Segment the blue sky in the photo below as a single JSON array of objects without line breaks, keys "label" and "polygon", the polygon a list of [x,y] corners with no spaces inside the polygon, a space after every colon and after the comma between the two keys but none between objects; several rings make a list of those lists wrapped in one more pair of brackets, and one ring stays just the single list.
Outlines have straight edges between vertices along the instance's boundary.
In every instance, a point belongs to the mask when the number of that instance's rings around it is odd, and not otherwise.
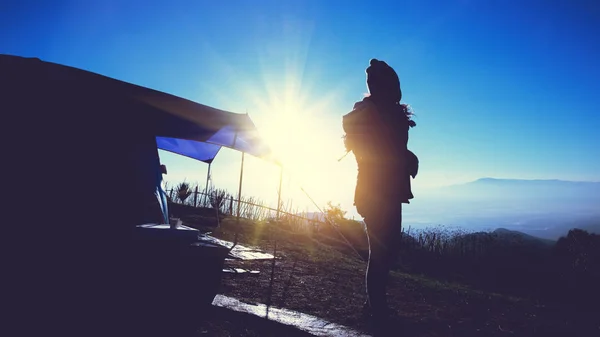
[{"label": "blue sky", "polygon": [[[9,2],[0,4],[0,53],[30,56],[77,67],[181,96],[204,104],[236,112],[248,112],[258,126],[268,131],[273,142],[283,142],[281,134],[275,135],[272,120],[288,109],[307,125],[290,133],[293,143],[306,142],[306,152],[298,145],[293,146],[301,160],[300,169],[320,204],[331,199],[350,209],[355,173],[353,158],[335,161],[343,152],[341,141],[341,118],[366,91],[364,72],[370,58],[383,59],[395,68],[401,79],[404,101],[412,106],[416,114],[417,127],[411,130],[409,146],[421,159],[421,171],[414,183],[416,189],[468,181],[482,177],[558,179],[600,181],[600,38],[600,5],[594,1],[336,1],[97,1]],[[250,157],[244,185],[245,191],[268,199],[276,195],[277,171]],[[207,165],[161,152],[169,170],[169,180],[203,181]],[[215,185],[236,190],[240,153],[224,150],[213,164]],[[294,184],[286,179],[289,191]]]}]

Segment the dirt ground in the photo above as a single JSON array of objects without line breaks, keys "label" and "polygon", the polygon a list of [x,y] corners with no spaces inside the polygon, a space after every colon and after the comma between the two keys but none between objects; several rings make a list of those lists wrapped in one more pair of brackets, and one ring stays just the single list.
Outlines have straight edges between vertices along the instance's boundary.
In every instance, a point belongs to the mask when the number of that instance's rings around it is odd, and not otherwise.
[{"label": "dirt ground", "polygon": [[[237,233],[240,244],[258,247],[276,256],[276,260],[249,261],[227,261],[225,265],[261,271],[258,275],[238,274],[223,274],[220,293],[250,303],[264,303],[309,314],[368,333],[371,329],[361,307],[366,299],[364,287],[365,262],[342,245],[323,244],[317,236],[293,233],[273,224],[257,223],[242,220],[239,224],[233,219],[225,219],[220,227],[211,229],[213,236],[232,241]],[[389,302],[394,314],[390,328],[397,336],[600,336],[600,313],[580,312],[571,308],[557,308],[523,299],[478,291],[461,285],[441,282],[418,275],[413,275],[396,270],[392,272],[390,284],[388,290]],[[243,319],[233,321],[221,311],[220,315],[207,319],[199,333],[203,335],[220,336],[287,335],[294,336],[301,333],[297,331],[279,331],[282,327],[269,327],[254,325],[252,319],[240,314]]]}]

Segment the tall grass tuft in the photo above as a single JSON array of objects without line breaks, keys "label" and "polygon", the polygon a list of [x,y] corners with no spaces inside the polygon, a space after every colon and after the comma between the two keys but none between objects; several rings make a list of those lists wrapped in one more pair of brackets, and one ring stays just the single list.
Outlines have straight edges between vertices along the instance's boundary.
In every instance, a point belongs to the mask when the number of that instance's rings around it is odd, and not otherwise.
[{"label": "tall grass tuft", "polygon": [[187,182],[183,182],[179,184],[178,184],[176,188],[176,196],[178,201],[183,204],[186,204],[186,200],[193,194],[192,190]]}]

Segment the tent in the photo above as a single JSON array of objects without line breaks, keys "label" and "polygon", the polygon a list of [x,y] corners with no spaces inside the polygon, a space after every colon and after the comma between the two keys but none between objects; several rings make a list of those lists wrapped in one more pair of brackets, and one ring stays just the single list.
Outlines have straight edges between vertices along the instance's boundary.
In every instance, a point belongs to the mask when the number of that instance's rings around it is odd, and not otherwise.
[{"label": "tent", "polygon": [[[13,275],[22,276],[26,291],[19,298],[20,305],[42,313],[28,312],[28,318],[39,323],[47,332],[52,323],[66,322],[62,328],[88,334],[90,328],[135,335],[143,334],[137,329],[147,325],[146,333],[160,325],[169,329],[182,326],[186,317],[193,317],[199,302],[195,297],[199,292],[210,297],[220,279],[220,254],[216,248],[199,254],[197,249],[190,255],[175,257],[177,251],[166,246],[152,259],[140,259],[135,232],[140,224],[159,221],[165,212],[157,206],[157,187],[161,178],[158,144],[169,139],[177,139],[174,149],[193,157],[193,148],[202,144],[214,154],[217,147],[228,147],[264,158],[271,156],[248,115],[220,110],[172,95],[79,69],[34,58],[0,55],[0,105],[3,130],[3,159],[6,215],[17,215],[5,221],[5,228],[24,229],[28,235],[7,235],[18,250],[11,252],[20,267]],[[162,253],[168,250],[172,253],[166,259]],[[136,331],[124,330],[127,325]]]},{"label": "tent", "polygon": [[206,141],[244,151],[259,156],[267,156],[270,152],[260,138],[254,125],[247,114],[234,113],[214,108],[169,94],[118,80],[83,70],[40,60],[35,58],[27,58],[5,55],[0,55],[0,64],[3,75],[2,80],[7,87],[11,86],[14,92],[26,85],[27,93],[32,98],[43,91],[46,95],[53,91],[64,91],[71,90],[70,96],[74,99],[74,94],[87,92],[89,98],[132,104],[129,111],[103,111],[108,116],[122,118],[139,118],[137,125],[150,131],[157,136],[200,141]]},{"label": "tent", "polygon": [[[51,162],[62,156],[61,163],[76,171],[65,177],[65,180],[87,173],[98,172],[96,179],[100,176],[122,186],[129,186],[133,183],[112,175],[115,169],[108,164],[117,162],[118,166],[136,177],[134,184],[143,189],[162,175],[158,172],[156,147],[206,162],[210,164],[221,147],[227,147],[265,159],[272,160],[272,152],[260,137],[255,126],[247,114],[234,113],[214,108],[172,95],[83,70],[37,59],[5,55],[0,55],[0,66],[3,100],[12,106],[13,114],[26,118],[21,125],[24,134],[38,128],[28,136],[38,146],[54,144]],[[25,152],[39,156],[49,154],[36,152],[34,147]],[[109,185],[102,183],[94,189],[103,190]],[[61,170],[56,176],[63,176],[66,170]]]}]

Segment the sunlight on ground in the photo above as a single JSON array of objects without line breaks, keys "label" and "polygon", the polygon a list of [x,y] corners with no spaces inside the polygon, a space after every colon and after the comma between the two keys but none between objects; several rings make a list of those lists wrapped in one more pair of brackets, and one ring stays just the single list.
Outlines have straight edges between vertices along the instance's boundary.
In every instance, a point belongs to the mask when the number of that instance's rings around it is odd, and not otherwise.
[{"label": "sunlight on ground", "polygon": [[315,336],[334,336],[353,337],[368,336],[346,326],[326,321],[321,318],[300,312],[287,309],[269,306],[262,304],[250,304],[244,303],[234,298],[218,294],[213,301],[213,305],[230,309],[239,312],[247,313],[271,320],[283,324],[292,326],[300,330],[305,331]]}]

